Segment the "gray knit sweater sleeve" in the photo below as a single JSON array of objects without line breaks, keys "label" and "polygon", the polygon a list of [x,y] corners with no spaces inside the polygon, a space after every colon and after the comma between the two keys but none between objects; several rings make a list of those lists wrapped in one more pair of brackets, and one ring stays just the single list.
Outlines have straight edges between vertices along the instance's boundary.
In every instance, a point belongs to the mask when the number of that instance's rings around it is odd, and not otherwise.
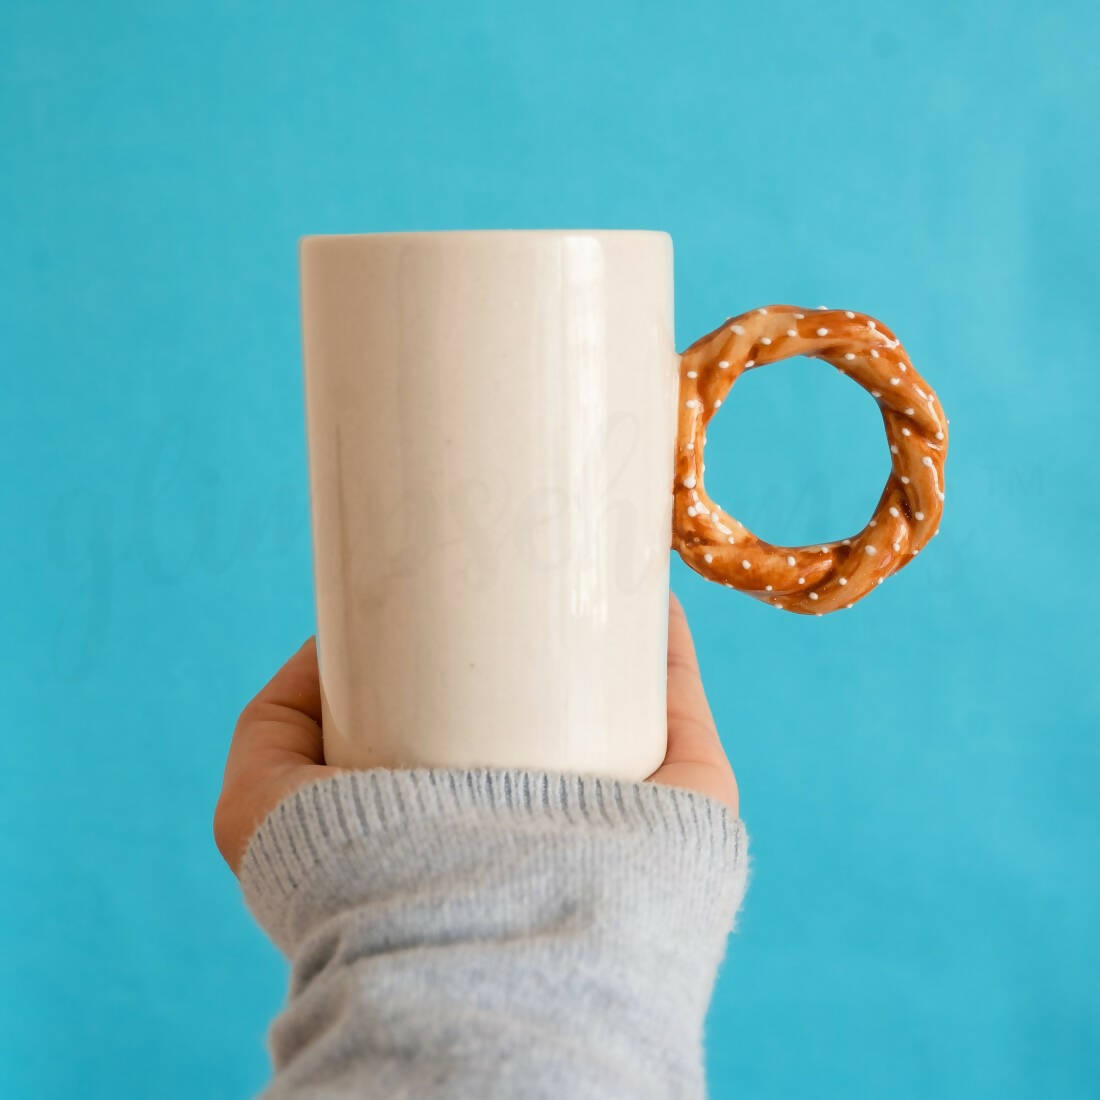
[{"label": "gray knit sweater sleeve", "polygon": [[713,984],[745,890],[748,865],[745,827],[724,804],[690,791],[653,784],[526,770],[374,770],[321,779],[286,798],[263,822],[250,842],[240,874],[245,897],[252,913],[293,964],[287,1002],[268,1034],[275,1075],[263,1096],[269,1100],[340,1100],[365,1097],[619,1100],[704,1097],[702,1033]]}]

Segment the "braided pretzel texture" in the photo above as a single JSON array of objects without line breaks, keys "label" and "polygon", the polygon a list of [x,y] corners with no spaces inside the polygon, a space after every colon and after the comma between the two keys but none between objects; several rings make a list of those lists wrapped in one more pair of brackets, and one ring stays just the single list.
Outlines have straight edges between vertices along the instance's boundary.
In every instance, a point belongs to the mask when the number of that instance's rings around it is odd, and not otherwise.
[{"label": "braided pretzel texture", "polygon": [[[690,346],[681,356],[679,419],[673,517],[673,546],[688,565],[703,576],[785,610],[816,615],[850,606],[907,564],[938,530],[944,499],[944,463],[947,446],[947,420],[934,392],[915,370],[899,341],[883,323],[858,312],[773,305],[734,317]],[[743,371],[800,354],[827,361],[867,389],[880,406],[893,465],[881,497],[867,526],[858,535],[838,541],[803,547],[779,547],[759,539],[708,498],[703,480],[706,427]]]}]

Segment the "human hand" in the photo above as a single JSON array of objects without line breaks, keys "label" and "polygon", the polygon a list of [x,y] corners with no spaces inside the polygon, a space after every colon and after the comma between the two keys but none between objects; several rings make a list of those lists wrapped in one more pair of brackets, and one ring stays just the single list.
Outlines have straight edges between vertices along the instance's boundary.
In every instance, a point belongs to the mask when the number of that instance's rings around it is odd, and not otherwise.
[{"label": "human hand", "polygon": [[[324,764],[319,676],[315,638],[309,638],[243,710],[237,722],[229,750],[221,793],[214,813],[214,835],[219,851],[237,874],[247,845],[257,826],[281,800],[306,784],[347,770]],[[646,781],[691,789],[724,802],[738,814],[738,789],[734,774],[721,744],[703,688],[690,629],[678,598],[670,596],[668,663],[668,744],[665,761]]]},{"label": "human hand", "polygon": [[670,593],[667,700],[668,743],[664,762],[647,780],[693,790],[726,803],[737,817],[739,811],[739,791],[734,772],[722,745],[704,690],[692,636],[683,607],[677,597]]},{"label": "human hand", "polygon": [[249,840],[260,823],[281,800],[308,783],[335,775],[344,770],[324,764],[321,719],[321,704],[316,639],[311,636],[246,706],[237,721],[229,749],[221,791],[214,814],[214,835],[218,848],[234,873],[238,873]]}]

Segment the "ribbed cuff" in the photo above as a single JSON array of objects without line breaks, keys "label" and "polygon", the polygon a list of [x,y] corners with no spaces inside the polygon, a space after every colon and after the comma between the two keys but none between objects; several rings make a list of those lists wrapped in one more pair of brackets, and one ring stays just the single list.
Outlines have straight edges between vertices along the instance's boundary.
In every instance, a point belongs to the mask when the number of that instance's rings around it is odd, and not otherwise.
[{"label": "ribbed cuff", "polygon": [[[568,859],[582,859],[589,874],[621,875],[624,847],[655,874],[674,876],[679,902],[696,923],[731,925],[744,892],[748,870],[747,835],[744,825],[723,802],[689,790],[653,783],[632,783],[606,777],[515,769],[417,769],[347,771],[305,786],[283,800],[261,824],[249,842],[239,874],[247,905],[278,946],[289,954],[312,924],[343,902],[352,905],[365,884],[377,891],[396,876],[414,882],[418,869],[455,863],[455,847],[465,848],[463,862],[475,872],[480,838],[497,847],[514,832],[518,843],[534,839],[552,851],[556,843]],[[317,906],[302,894],[317,894]],[[601,834],[616,842],[601,845]]]}]

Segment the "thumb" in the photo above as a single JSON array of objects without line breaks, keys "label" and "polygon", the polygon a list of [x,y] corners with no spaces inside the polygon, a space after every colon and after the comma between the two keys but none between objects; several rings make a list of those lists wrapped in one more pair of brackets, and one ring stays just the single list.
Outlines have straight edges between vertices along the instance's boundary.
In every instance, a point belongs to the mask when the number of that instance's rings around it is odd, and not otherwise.
[{"label": "thumb", "polygon": [[675,594],[670,592],[667,675],[667,706],[668,746],[665,764],[696,763],[728,766],[726,758],[704,690],[692,635],[684,609]]}]

